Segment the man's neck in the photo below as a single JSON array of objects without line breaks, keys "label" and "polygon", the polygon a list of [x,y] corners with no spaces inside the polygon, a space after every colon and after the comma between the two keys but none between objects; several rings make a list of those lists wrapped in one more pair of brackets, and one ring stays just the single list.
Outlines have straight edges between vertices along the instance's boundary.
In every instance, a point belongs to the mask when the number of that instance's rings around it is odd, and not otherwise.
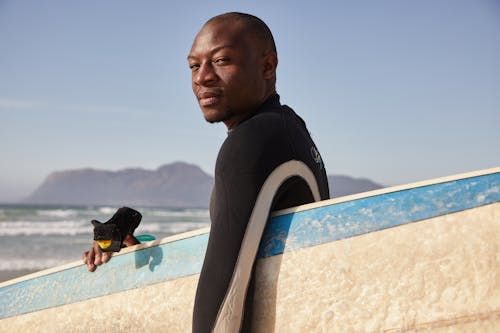
[{"label": "man's neck", "polygon": [[265,107],[266,104],[271,103],[276,97],[279,104],[279,96],[274,90],[274,92],[267,96],[262,103],[258,107],[253,109],[253,110],[243,114],[236,118],[232,118],[230,122],[224,122],[227,128],[227,132],[228,134],[239,125],[245,121],[251,118],[261,110]]}]

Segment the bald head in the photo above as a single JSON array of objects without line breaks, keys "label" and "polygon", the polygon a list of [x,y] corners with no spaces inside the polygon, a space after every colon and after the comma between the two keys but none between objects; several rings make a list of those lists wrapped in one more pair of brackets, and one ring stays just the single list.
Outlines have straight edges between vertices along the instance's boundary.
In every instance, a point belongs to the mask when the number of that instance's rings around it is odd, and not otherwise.
[{"label": "bald head", "polygon": [[250,35],[254,40],[261,47],[264,54],[271,52],[277,53],[275,42],[272,34],[268,26],[259,18],[253,15],[239,12],[230,12],[216,16],[208,20],[205,24],[206,25],[214,23],[225,23],[227,24],[241,27],[241,32]]}]

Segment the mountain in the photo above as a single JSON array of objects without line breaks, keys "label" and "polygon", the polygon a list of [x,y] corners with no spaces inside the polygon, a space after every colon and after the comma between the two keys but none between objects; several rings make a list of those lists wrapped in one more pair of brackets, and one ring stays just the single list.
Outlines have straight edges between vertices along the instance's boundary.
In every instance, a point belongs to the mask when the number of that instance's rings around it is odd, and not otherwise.
[{"label": "mountain", "polygon": [[[190,208],[195,207],[204,208],[208,206],[211,190],[214,182],[213,177],[206,173],[195,165],[182,162],[177,162],[164,165],[155,170],[149,170],[137,168],[114,171],[99,170],[90,168],[53,172],[45,180],[24,202],[32,204],[62,204],[85,205],[120,205],[153,206],[176,208]],[[357,179],[346,176],[330,175],[329,179],[331,196],[335,197],[362,192],[384,187],[367,179]]]},{"label": "mountain", "polygon": [[373,181],[365,178],[353,178],[348,176],[342,175],[329,175],[328,179],[330,187],[330,197],[338,197],[379,189],[384,187],[384,186]]},{"label": "mountain", "polygon": [[46,179],[24,202],[28,203],[50,204],[101,205],[129,205],[156,206],[176,208],[197,207],[207,207],[210,194],[213,183],[213,178],[194,165],[181,162],[164,165],[155,170],[135,169],[127,169],[114,172],[87,168],[83,169],[55,172],[49,175]]}]

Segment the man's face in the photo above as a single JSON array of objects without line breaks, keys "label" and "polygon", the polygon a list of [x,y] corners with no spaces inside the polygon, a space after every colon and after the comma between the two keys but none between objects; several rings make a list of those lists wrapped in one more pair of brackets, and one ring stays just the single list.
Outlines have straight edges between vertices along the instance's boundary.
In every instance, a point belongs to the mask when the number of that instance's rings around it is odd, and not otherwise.
[{"label": "man's face", "polygon": [[266,81],[264,77],[262,49],[257,44],[252,42],[252,37],[243,30],[239,22],[216,21],[206,24],[198,34],[195,39],[188,57],[188,62],[192,72],[192,88],[207,122],[216,122],[223,121],[229,130],[236,125],[250,113],[256,110],[264,101],[267,96]]}]

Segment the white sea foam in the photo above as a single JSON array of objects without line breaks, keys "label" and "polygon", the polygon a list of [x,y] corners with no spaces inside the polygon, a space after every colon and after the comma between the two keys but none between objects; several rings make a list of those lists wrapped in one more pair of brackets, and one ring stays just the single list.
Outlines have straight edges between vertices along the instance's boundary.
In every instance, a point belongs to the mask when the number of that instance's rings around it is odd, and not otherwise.
[{"label": "white sea foam", "polygon": [[171,234],[176,234],[188,231],[197,229],[204,228],[210,225],[209,223],[199,223],[183,222],[179,222],[177,223],[169,224],[168,228],[168,232]]},{"label": "white sea foam", "polygon": [[139,225],[139,226],[136,230],[135,234],[142,233],[153,233],[162,231],[162,229],[160,223],[143,223]]},{"label": "white sea foam", "polygon": [[30,221],[0,222],[0,236],[24,236],[41,235],[45,236],[52,235],[67,235],[74,236],[80,234],[88,234],[92,232],[92,225],[86,221],[73,221],[46,221],[32,222]]},{"label": "white sea foam", "polygon": [[143,215],[147,216],[160,217],[187,217],[185,218],[193,217],[197,217],[208,218],[209,214],[208,210],[204,210],[188,209],[179,211],[173,210],[167,210],[165,209],[161,210],[157,209],[159,210],[144,210]]},{"label": "white sea foam", "polygon": [[62,218],[66,218],[71,216],[75,216],[78,214],[76,210],[70,209],[54,209],[52,210],[39,210],[37,211],[37,215],[42,216],[53,217]]},{"label": "white sea foam", "polygon": [[171,235],[192,230],[208,227],[211,223],[195,222],[172,222],[168,223],[146,223],[139,225],[135,233],[137,234],[146,233],[156,234]]},{"label": "white sea foam", "polygon": [[[65,220],[61,221],[39,221],[35,222],[29,221],[8,221],[0,222],[0,236],[34,236],[39,235],[43,236],[56,235],[62,236],[64,235],[73,236],[92,233],[93,228],[89,221],[85,220]],[[170,235],[206,227],[209,226],[209,222],[187,222],[180,221],[176,222],[145,222],[141,223],[135,233],[148,233],[155,234],[157,233]]]},{"label": "white sea foam", "polygon": [[184,232],[197,229],[203,228],[209,226],[209,223],[185,222],[171,222],[169,223],[145,223],[140,225],[136,230],[135,234],[147,233],[156,234],[160,233],[170,235]]},{"label": "white sea foam", "polygon": [[110,215],[110,218],[117,210],[117,208],[111,207],[100,207],[98,210],[99,213],[102,214],[106,215]]},{"label": "white sea foam", "polygon": [[10,258],[7,260],[0,260],[0,270],[20,270],[24,269],[35,270],[40,270],[49,268],[64,264],[73,261],[78,260],[78,258],[57,259],[55,258]]}]

